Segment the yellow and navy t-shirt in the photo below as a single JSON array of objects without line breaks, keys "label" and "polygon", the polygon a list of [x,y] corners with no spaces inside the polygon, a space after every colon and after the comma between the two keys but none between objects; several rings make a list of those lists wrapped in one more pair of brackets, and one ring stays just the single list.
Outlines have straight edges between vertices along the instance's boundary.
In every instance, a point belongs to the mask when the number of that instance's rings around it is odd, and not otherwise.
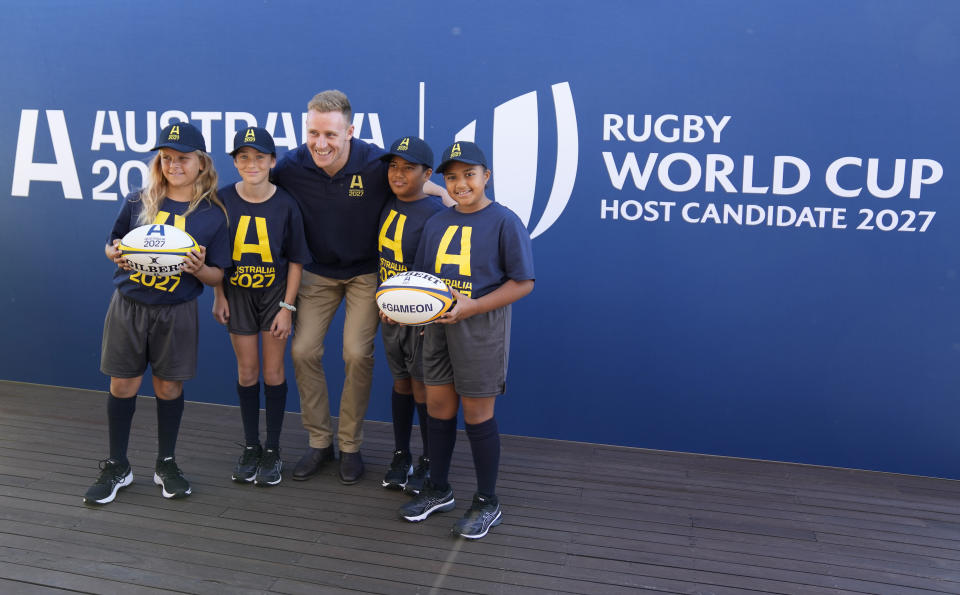
[{"label": "yellow and navy t-shirt", "polygon": [[413,269],[422,231],[427,220],[445,208],[440,198],[435,196],[428,196],[414,201],[403,201],[396,198],[390,199],[381,214],[378,238],[379,260],[379,283],[400,273]]},{"label": "yellow and navy t-shirt", "polygon": [[460,213],[453,207],[445,209],[428,220],[422,234],[416,260],[416,269],[439,277],[452,288],[469,297],[478,298],[495,290],[508,280],[535,280],[531,240],[525,227],[514,212],[499,203],[491,202],[488,206],[474,213]]},{"label": "yellow and navy t-shirt", "polygon": [[289,261],[307,265],[312,259],[306,241],[301,214],[296,202],[286,191],[278,187],[273,196],[261,203],[248,202],[239,196],[234,183],[220,188],[217,193],[226,207],[229,219],[229,233],[232,264],[225,271],[224,281],[236,287],[253,290],[263,290],[271,287],[285,286]]},{"label": "yellow and navy t-shirt", "polygon": [[[223,269],[231,265],[229,250],[227,222],[223,211],[217,206],[205,201],[187,217],[183,216],[190,204],[165,198],[153,223],[172,225],[190,234],[198,243],[206,248],[205,264]],[[158,277],[134,271],[127,271],[117,268],[112,281],[121,294],[144,304],[171,304],[187,302],[199,296],[203,290],[203,283],[192,274],[184,273],[167,277]],[[131,230],[139,226],[138,218],[142,208],[139,191],[131,194],[125,199],[107,241],[121,239]]]}]

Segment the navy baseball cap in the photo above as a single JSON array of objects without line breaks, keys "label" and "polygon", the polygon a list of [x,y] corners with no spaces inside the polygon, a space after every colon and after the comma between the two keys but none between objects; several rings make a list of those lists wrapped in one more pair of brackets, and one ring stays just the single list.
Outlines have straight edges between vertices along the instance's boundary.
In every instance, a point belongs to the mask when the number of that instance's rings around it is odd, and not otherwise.
[{"label": "navy baseball cap", "polygon": [[389,151],[381,157],[381,161],[388,161],[394,156],[398,156],[410,162],[423,165],[427,168],[432,168],[434,160],[433,152],[429,145],[421,139],[417,137],[402,137],[391,144]]},{"label": "navy baseball cap", "polygon": [[262,153],[276,155],[275,143],[269,132],[262,128],[258,127],[248,127],[237,132],[234,138],[233,145],[233,150],[230,154],[235,155],[238,150],[243,147],[251,147]]},{"label": "navy baseball cap", "polygon": [[472,142],[464,141],[459,141],[454,143],[445,149],[442,155],[442,160],[436,171],[441,174],[450,163],[457,161],[473,165],[482,165],[485,169],[489,169],[486,158],[479,146]]},{"label": "navy baseball cap", "polygon": [[180,152],[187,153],[195,151],[206,151],[206,144],[201,132],[194,126],[186,122],[173,122],[161,131],[158,144],[152,150],[157,150],[161,148],[170,148]]}]

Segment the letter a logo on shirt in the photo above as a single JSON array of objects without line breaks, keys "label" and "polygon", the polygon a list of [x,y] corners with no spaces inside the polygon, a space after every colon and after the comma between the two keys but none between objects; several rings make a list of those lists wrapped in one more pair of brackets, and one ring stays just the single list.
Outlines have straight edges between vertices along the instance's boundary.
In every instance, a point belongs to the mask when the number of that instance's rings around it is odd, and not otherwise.
[{"label": "letter a logo on shirt", "polygon": [[[466,277],[471,277],[471,251],[472,227],[451,225],[447,227],[441,239],[437,252],[434,269],[434,274],[440,274],[443,266],[447,264],[457,266],[459,276]],[[454,253],[449,251],[456,235],[461,228],[460,253]]]},{"label": "letter a logo on shirt", "polygon": [[232,257],[234,261],[239,262],[244,253],[249,253],[258,254],[263,263],[273,263],[266,221],[265,217],[254,217],[253,220],[255,224],[257,239],[257,243],[246,243],[246,240],[251,219],[250,215],[242,215],[239,219],[234,244],[234,248]]},{"label": "letter a logo on shirt", "polygon": [[351,197],[362,197],[364,194],[364,190],[363,183],[361,175],[357,174],[352,176],[352,178],[349,189],[348,194]]},{"label": "letter a logo on shirt", "polygon": [[[406,215],[400,214],[396,211],[391,209],[387,216],[381,229],[378,240],[378,247],[379,251],[391,250],[394,254],[394,262],[403,263],[402,238],[406,219]],[[397,221],[394,235],[390,238],[389,230],[395,218]]]}]

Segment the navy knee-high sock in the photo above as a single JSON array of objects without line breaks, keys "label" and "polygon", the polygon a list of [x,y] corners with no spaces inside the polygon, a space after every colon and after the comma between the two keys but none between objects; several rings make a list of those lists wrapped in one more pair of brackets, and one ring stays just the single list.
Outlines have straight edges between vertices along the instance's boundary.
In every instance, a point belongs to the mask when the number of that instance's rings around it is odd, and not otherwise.
[{"label": "navy knee-high sock", "polygon": [[260,384],[258,382],[251,386],[244,386],[237,384],[237,391],[246,446],[256,446],[260,445],[259,438]]},{"label": "navy knee-high sock", "polygon": [[448,477],[449,469],[457,436],[456,429],[457,417],[445,420],[429,417],[429,429],[430,435],[429,442],[430,472],[431,476],[430,480],[434,487],[441,490],[449,489]]},{"label": "navy knee-high sock", "polygon": [[485,497],[494,498],[499,466],[500,452],[500,437],[495,417],[478,424],[465,424],[466,432],[471,446],[478,486],[478,493]]},{"label": "navy knee-high sock", "polygon": [[124,465],[128,465],[127,453],[131,426],[136,407],[136,396],[129,398],[120,398],[108,393],[107,411],[109,432],[110,458]]},{"label": "navy knee-high sock", "polygon": [[184,407],[184,396],[182,392],[178,398],[171,400],[156,399],[157,405],[158,439],[158,457],[162,459],[175,456],[175,449]]},{"label": "navy knee-high sock", "polygon": [[287,393],[287,384],[285,381],[278,385],[264,385],[265,401],[266,438],[265,447],[269,449],[278,449],[280,436],[284,418]]},{"label": "navy knee-high sock", "polygon": [[410,449],[410,441],[414,411],[414,402],[412,394],[403,394],[393,390],[391,399],[392,411],[393,430],[395,441],[395,450],[401,450],[408,453]]},{"label": "navy knee-high sock", "polygon": [[416,407],[422,442],[422,451],[423,455],[429,457],[429,423],[426,403],[415,403]]}]

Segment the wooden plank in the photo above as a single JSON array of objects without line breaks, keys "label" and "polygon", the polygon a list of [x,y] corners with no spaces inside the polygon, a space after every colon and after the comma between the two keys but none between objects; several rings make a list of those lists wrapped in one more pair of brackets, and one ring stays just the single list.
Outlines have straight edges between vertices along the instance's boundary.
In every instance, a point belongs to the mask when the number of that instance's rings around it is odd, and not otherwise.
[{"label": "wooden plank", "polygon": [[880,555],[886,552],[901,554],[912,554],[929,558],[939,563],[940,559],[951,563],[960,562],[960,551],[952,548],[944,548],[921,546],[893,541],[879,541],[836,534],[818,535],[818,541],[822,543],[845,545],[861,549],[865,556]]},{"label": "wooden plank", "polygon": [[956,590],[960,592],[960,565],[950,568],[935,564],[929,558],[900,554],[892,554],[883,559],[865,557],[862,549],[818,543],[805,544],[794,542],[788,546],[767,542],[762,544],[716,539],[696,538],[692,547],[698,557],[710,559],[745,559],[762,566],[773,564],[779,567],[805,566],[811,563],[830,566],[829,572],[852,577],[862,577],[864,572],[869,576],[887,573],[899,575],[907,583],[913,578],[957,584]]},{"label": "wooden plank", "polygon": [[[122,542],[113,537],[72,532],[65,536],[53,531],[48,533],[49,539],[78,544],[77,548],[62,548],[61,552],[72,551],[75,557],[86,559],[116,559],[121,556],[134,559],[123,564],[131,568],[143,568],[162,567],[183,577],[207,583],[217,583],[224,592],[234,592],[234,586],[268,588],[280,577],[308,581],[316,578],[315,568],[308,566],[302,568],[293,563],[298,560],[287,556],[280,561],[265,561],[263,554],[267,548],[244,547],[232,549],[229,554],[198,551],[196,539],[187,544],[178,545],[181,541],[164,546],[146,541],[137,541],[128,536]],[[326,574],[327,579],[334,583],[342,569]],[[91,548],[98,553],[95,557],[83,555],[84,551]],[[155,533],[150,533],[150,539],[155,540]],[[35,547],[34,551],[44,551]]]},{"label": "wooden plank", "polygon": [[[45,563],[33,564],[29,555],[23,554],[13,556],[0,549],[0,578],[6,581],[39,588],[46,587],[56,592],[116,593],[126,595],[158,595],[170,593],[169,589],[99,577],[83,571],[77,572],[75,565],[65,564],[73,567],[69,570],[56,569]],[[36,591],[24,589],[23,593],[45,593],[50,591],[40,590]]]},{"label": "wooden plank", "polygon": [[[68,593],[65,589],[57,588],[0,578],[0,593],[7,595],[48,595]],[[3,568],[0,568],[1,573]]]},{"label": "wooden plank", "polygon": [[67,558],[85,566],[99,566],[103,568],[123,568],[125,572],[129,570],[138,570],[144,572],[157,572],[173,575],[183,580],[219,584],[228,590],[265,590],[274,582],[274,578],[249,572],[242,568],[226,568],[187,562],[177,557],[159,557],[157,551],[141,551],[136,548],[89,547],[85,544],[76,545],[60,536],[55,539],[18,535],[0,534],[0,551],[17,550],[28,551],[46,561]]},{"label": "wooden plank", "polygon": [[928,504],[922,507],[917,503],[908,498],[892,499],[871,499],[865,496],[862,501],[858,501],[854,498],[839,500],[829,497],[805,495],[798,498],[801,504],[812,506],[828,511],[837,510],[841,511],[853,508],[863,511],[871,511],[883,514],[897,513],[904,514],[908,513],[925,520],[938,520],[948,522],[957,522],[958,516],[957,507],[946,503],[939,505],[932,505]]},{"label": "wooden plank", "polygon": [[[318,592],[337,593],[375,593],[389,595],[394,593],[398,595],[431,592],[431,589],[425,589],[420,586],[392,585],[387,581],[369,581],[359,580],[349,575],[330,579],[333,584],[318,583],[323,590]],[[326,575],[319,573],[316,581],[300,581],[284,578],[277,581],[271,592],[294,595],[312,595],[317,592],[318,582],[326,579]],[[443,593],[459,594],[465,592],[459,591],[447,590]]]},{"label": "wooden plank", "polygon": [[822,589],[839,589],[858,592],[897,595],[907,589],[947,592],[960,586],[955,582],[926,579],[879,571],[858,571],[832,564],[805,563],[761,556],[756,557],[715,555],[692,547],[685,555],[678,555],[664,551],[640,553],[634,551],[622,553],[619,557],[629,557],[630,559],[612,559],[607,552],[592,552],[600,555],[570,555],[569,565],[602,572],[613,575],[639,573],[646,576],[650,565],[684,571],[696,571],[708,573],[710,577],[727,575],[738,577],[743,583],[720,583],[748,588],[757,581],[775,581],[782,584],[779,588],[789,591],[785,584]]}]

